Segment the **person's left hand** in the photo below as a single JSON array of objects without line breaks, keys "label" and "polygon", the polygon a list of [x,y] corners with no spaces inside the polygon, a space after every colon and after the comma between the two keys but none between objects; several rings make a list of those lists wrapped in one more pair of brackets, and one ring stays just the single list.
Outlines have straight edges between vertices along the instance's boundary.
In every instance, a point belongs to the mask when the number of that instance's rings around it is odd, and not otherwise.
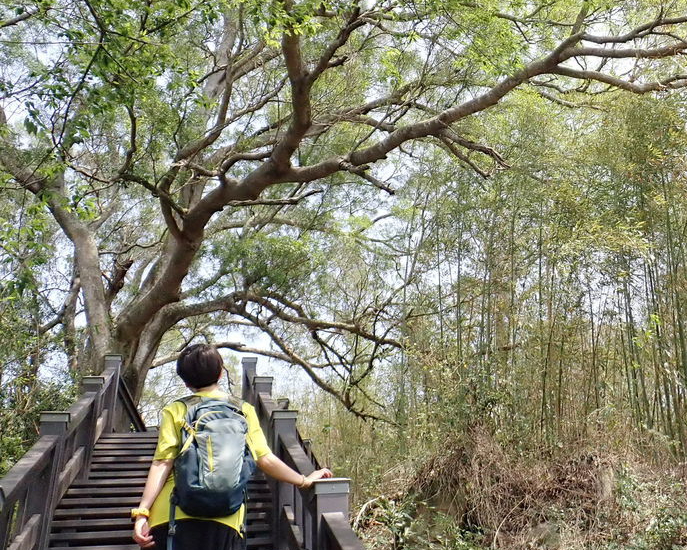
[{"label": "person's left hand", "polygon": [[320,479],[329,478],[333,477],[332,473],[328,468],[324,468],[315,471],[305,477],[305,481],[304,488],[308,488],[312,486],[313,482]]},{"label": "person's left hand", "polygon": [[150,548],[155,545],[153,538],[150,534],[150,531],[147,518],[143,516],[138,516],[135,521],[133,539],[142,548]]}]

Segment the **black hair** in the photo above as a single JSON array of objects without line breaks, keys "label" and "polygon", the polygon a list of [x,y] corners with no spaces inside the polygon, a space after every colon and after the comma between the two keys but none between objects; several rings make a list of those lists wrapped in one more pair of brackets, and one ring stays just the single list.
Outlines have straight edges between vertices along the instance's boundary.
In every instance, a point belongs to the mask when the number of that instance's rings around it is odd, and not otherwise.
[{"label": "black hair", "polygon": [[194,344],[184,349],[178,357],[176,371],[186,385],[193,389],[199,389],[216,383],[220,376],[223,365],[223,361],[221,356],[215,347],[207,344]]}]

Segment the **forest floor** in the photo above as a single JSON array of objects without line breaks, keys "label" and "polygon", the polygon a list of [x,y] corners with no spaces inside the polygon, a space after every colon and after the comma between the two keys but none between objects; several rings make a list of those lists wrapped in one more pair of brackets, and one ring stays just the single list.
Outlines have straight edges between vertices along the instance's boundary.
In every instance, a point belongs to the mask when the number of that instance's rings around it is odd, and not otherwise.
[{"label": "forest floor", "polygon": [[420,467],[394,470],[384,484],[385,492],[359,508],[355,525],[370,550],[480,550],[484,549],[601,550],[687,550],[687,464],[671,460],[658,464],[655,456],[636,448],[622,453],[595,450],[583,445],[567,456],[524,457],[509,449],[505,449],[485,433],[475,432],[465,439],[470,445],[449,445],[450,452],[427,460]]}]

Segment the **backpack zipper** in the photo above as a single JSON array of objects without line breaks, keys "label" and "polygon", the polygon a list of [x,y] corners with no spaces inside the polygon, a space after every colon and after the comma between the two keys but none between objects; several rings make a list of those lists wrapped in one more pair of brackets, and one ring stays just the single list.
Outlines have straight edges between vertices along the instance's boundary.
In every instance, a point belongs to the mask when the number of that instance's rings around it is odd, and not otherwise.
[{"label": "backpack zipper", "polygon": [[197,431],[197,428],[201,420],[206,416],[213,414],[214,414],[218,411],[210,411],[205,413],[204,413],[199,417],[197,418],[193,424],[193,428]]},{"label": "backpack zipper", "polygon": [[209,471],[212,472],[214,471],[214,463],[212,445],[212,441],[211,436],[208,436],[207,445],[208,457],[208,461]]}]

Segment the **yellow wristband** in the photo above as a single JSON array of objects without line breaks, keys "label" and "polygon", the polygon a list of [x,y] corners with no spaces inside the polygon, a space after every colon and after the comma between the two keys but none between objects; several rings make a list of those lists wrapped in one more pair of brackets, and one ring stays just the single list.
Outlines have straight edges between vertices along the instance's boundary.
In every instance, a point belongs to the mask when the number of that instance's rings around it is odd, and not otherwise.
[{"label": "yellow wristband", "polygon": [[140,516],[142,516],[149,519],[150,513],[149,509],[141,507],[142,508],[135,508],[131,509],[131,518],[135,520],[136,519]]}]

